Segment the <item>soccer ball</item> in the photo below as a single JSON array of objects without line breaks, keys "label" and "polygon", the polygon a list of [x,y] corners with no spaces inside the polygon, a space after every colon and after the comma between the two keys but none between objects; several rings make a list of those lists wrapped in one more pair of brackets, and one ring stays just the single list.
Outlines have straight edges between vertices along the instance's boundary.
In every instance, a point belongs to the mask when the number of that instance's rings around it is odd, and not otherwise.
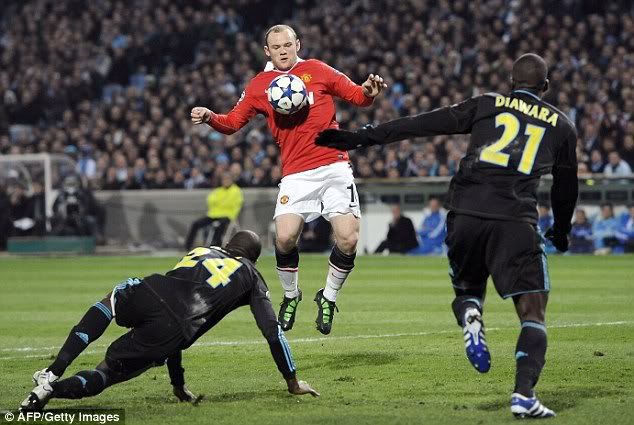
[{"label": "soccer ball", "polygon": [[308,102],[308,96],[306,87],[303,81],[297,76],[290,74],[286,74],[276,77],[270,84],[268,90],[268,99],[273,109],[280,114],[287,115],[293,114],[303,108]]}]

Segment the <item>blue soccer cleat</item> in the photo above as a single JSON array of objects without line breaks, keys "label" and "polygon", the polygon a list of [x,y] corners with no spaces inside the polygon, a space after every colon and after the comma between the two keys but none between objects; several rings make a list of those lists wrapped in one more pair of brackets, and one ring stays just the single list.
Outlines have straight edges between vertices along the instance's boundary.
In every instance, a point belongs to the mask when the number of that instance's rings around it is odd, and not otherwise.
[{"label": "blue soccer cleat", "polygon": [[491,357],[486,342],[484,332],[484,327],[481,315],[479,311],[475,309],[470,309],[465,313],[463,330],[467,357],[476,370],[481,373],[485,373],[489,371],[491,364]]},{"label": "blue soccer cleat", "polygon": [[530,418],[548,418],[556,416],[555,412],[545,407],[534,395],[532,398],[526,397],[518,393],[513,393],[511,400],[511,411],[515,417],[519,419]]}]

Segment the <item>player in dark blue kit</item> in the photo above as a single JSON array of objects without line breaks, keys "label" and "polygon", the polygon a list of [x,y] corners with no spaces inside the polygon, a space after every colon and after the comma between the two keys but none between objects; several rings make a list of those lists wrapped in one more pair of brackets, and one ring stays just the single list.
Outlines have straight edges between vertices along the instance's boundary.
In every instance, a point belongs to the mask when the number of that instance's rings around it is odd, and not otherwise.
[{"label": "player in dark blue kit", "polygon": [[[230,312],[242,306],[249,305],[259,328],[269,344],[271,353],[279,370],[287,382],[289,392],[298,395],[305,394],[320,395],[306,383],[297,379],[290,348],[280,327],[269,299],[266,283],[254,266],[261,252],[260,238],[251,231],[241,231],[236,234],[223,249],[218,247],[196,248],[190,252],[170,271],[164,274],[153,274],[142,279],[132,278],[115,287],[113,291],[89,309],[81,320],[71,331],[57,357],[50,366],[34,374],[33,380],[37,385],[21,405],[21,410],[41,410],[51,398],[77,399],[97,395],[110,386],[136,377],[151,367],[167,364],[174,395],[180,400],[193,402],[198,399],[185,387],[184,372],[181,362],[181,351],[189,347]],[[60,380],[65,370],[86,347],[101,336],[114,317],[117,324],[132,329],[108,346],[105,358],[95,369],[81,371],[68,378]]]},{"label": "player in dark blue kit", "polygon": [[541,175],[552,173],[551,201],[555,222],[545,235],[559,251],[567,251],[572,216],[578,193],[576,146],[576,130],[565,114],[540,98],[548,88],[546,61],[534,54],[524,54],[514,63],[512,74],[513,91],[505,95],[490,93],[469,99],[459,104],[415,116],[405,117],[354,132],[333,130],[325,130],[317,139],[316,144],[347,150],[379,144],[385,144],[413,137],[471,133],[468,150],[450,184],[446,204],[449,213],[447,221],[447,243],[451,277],[456,296],[452,305],[457,321],[463,327],[467,356],[477,371],[484,373],[489,370],[491,361],[485,338],[482,317],[487,279],[491,275],[496,289],[503,298],[512,298],[522,326],[516,349],[516,370],[515,389],[511,398],[511,411],[518,417],[552,417],[555,413],[541,404],[533,391],[544,365],[547,344],[545,320],[545,312],[550,286],[546,256],[537,228],[537,189]]}]

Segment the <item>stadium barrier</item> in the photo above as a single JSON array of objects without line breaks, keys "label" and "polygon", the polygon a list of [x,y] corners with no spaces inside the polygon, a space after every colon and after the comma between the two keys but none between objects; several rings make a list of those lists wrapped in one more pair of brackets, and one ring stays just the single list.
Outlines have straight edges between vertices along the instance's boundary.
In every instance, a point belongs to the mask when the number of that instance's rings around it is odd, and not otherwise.
[{"label": "stadium barrier", "polygon": [[7,251],[12,254],[93,254],[95,251],[95,238],[91,237],[73,237],[69,236],[59,237],[54,237],[49,236],[45,237],[21,237],[9,238],[7,244]]},{"label": "stadium barrier", "polygon": [[[184,239],[192,222],[206,213],[206,197],[209,190],[160,190],[104,191],[97,192],[96,197],[105,205],[107,212],[106,238],[120,245],[144,245],[153,249],[172,248],[182,248]],[[450,180],[446,178],[415,178],[391,181],[383,180],[359,180],[358,189],[363,215],[359,246],[359,252],[372,251],[385,236],[391,218],[388,206],[393,203],[401,204],[404,214],[411,218],[416,226],[420,226],[425,206],[432,195],[443,199]],[[627,178],[580,178],[580,204],[589,209],[589,215],[594,214],[602,202],[611,202],[622,209],[625,205],[634,203],[634,176]],[[273,242],[271,226],[278,188],[244,188],[244,205],[238,220],[242,228],[254,230],[262,236],[265,247],[272,248]],[[539,199],[548,201],[551,181],[544,178],[539,189]]]}]

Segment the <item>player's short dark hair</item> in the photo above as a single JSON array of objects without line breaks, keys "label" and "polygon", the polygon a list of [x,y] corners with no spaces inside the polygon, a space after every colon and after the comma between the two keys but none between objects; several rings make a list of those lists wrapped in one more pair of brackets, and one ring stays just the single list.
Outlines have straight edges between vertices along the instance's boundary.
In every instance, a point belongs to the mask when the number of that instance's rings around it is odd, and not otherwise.
[{"label": "player's short dark hair", "polygon": [[533,53],[528,53],[523,55],[522,55],[514,62],[512,70],[512,81],[515,89],[524,88],[545,91],[547,86],[548,67],[544,59],[538,55]]},{"label": "player's short dark hair", "polygon": [[255,263],[261,254],[262,245],[259,237],[255,232],[248,230],[243,230],[236,233],[227,244],[224,249],[232,255],[238,257],[244,257]]},{"label": "player's short dark hair", "polygon": [[290,26],[282,24],[278,24],[269,28],[266,32],[264,38],[264,43],[267,47],[268,45],[268,37],[270,33],[279,33],[285,31],[290,31],[293,36],[297,41],[297,34],[294,29]]}]

